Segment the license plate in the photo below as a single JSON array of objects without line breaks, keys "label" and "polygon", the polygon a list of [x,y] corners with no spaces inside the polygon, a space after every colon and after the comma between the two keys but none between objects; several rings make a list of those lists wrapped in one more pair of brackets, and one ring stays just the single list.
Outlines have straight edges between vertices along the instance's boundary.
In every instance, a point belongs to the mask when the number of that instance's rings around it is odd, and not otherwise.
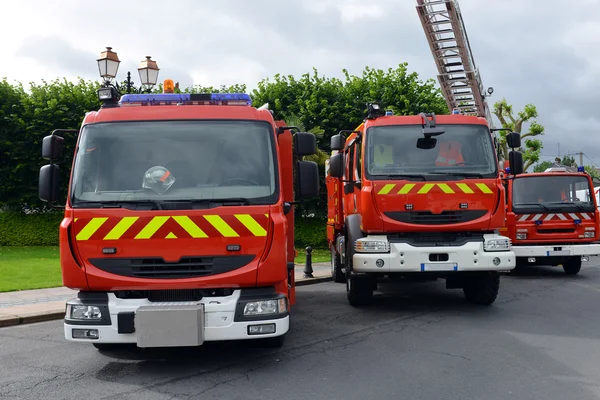
[{"label": "license plate", "polygon": [[458,264],[456,263],[422,263],[421,266],[421,271],[457,271],[458,269]]},{"label": "license plate", "polygon": [[140,347],[174,347],[197,346],[201,345],[204,341],[204,304],[161,304],[159,303],[151,306],[140,306],[136,312],[135,319],[135,328],[137,336],[137,345]]},{"label": "license plate", "polygon": [[560,251],[547,251],[547,256],[569,256],[571,255],[571,251],[569,250],[562,250]]}]

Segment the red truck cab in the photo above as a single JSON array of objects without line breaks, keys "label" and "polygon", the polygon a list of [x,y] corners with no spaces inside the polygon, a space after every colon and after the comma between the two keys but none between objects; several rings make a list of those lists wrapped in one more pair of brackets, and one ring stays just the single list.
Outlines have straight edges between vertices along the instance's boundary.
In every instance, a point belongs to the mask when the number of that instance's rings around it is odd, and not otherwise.
[{"label": "red truck cab", "polygon": [[[292,134],[283,122],[276,122],[268,109],[253,108],[247,94],[137,94],[118,97],[112,87],[99,89],[100,98],[106,100],[101,109],[86,114],[79,132],[63,220],[60,226],[60,256],[64,286],[79,290],[78,296],[67,303],[64,325],[65,338],[70,341],[93,343],[101,349],[117,343],[131,343],[143,347],[194,346],[209,341],[265,338],[267,342],[280,345],[289,327],[290,306],[295,302],[294,265],[294,167],[298,184],[295,196],[300,199],[318,194],[318,169],[314,162],[299,161],[294,165],[293,158],[316,153],[315,135],[307,133]],[[54,133],[44,138],[42,155],[52,162],[40,169],[40,198],[54,205],[59,199],[59,171],[55,161],[61,157],[64,139]]]},{"label": "red truck cab", "polygon": [[[349,302],[354,306],[370,302],[378,277],[445,278],[448,288],[463,288],[467,300],[480,304],[490,304],[495,300],[499,285],[498,271],[508,271],[515,267],[515,257],[508,238],[499,234],[505,220],[505,193],[500,176],[494,140],[485,119],[467,115],[430,115],[408,116],[378,115],[374,113],[345,139],[342,133],[333,137],[331,147],[334,152],[328,163],[328,235],[332,257],[332,277],[337,281],[346,283]],[[521,153],[513,152],[513,163],[522,162]]]},{"label": "red truck cab", "polygon": [[511,238],[517,261],[517,269],[529,265],[561,265],[566,273],[572,275],[579,273],[582,265],[582,260],[594,256],[600,255],[599,232],[599,215],[591,177],[580,167],[578,172],[568,172],[563,168],[558,170],[549,169],[542,173],[535,173],[512,176],[509,168],[505,182],[507,190],[508,208],[505,234]]}]

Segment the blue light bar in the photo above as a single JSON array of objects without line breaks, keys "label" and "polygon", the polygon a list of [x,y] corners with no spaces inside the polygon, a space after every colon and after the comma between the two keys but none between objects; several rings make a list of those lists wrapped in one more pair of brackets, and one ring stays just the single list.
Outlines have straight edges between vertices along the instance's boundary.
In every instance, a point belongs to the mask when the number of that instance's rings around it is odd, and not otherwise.
[{"label": "blue light bar", "polygon": [[585,170],[584,166],[579,166],[577,169],[578,172],[585,172]]},{"label": "blue light bar", "polygon": [[508,167],[505,168],[505,173],[508,174],[510,174],[510,168]]},{"label": "blue light bar", "polygon": [[393,111],[391,110],[386,110],[385,115],[387,116],[391,116],[393,115]]},{"label": "blue light bar", "polygon": [[119,102],[122,105],[202,105],[240,105],[251,106],[252,102],[249,94],[237,93],[216,93],[210,94],[166,93],[160,94],[127,94],[122,96]]}]

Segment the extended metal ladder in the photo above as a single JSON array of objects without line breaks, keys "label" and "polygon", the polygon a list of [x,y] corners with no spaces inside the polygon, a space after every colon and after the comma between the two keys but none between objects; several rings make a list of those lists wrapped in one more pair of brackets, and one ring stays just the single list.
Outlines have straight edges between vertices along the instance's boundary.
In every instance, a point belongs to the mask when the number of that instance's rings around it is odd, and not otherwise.
[{"label": "extended metal ladder", "polygon": [[450,111],[458,109],[463,113],[486,118],[492,128],[492,120],[482,82],[474,61],[459,6],[457,0],[417,0],[417,10],[424,30],[438,69],[438,80]]}]

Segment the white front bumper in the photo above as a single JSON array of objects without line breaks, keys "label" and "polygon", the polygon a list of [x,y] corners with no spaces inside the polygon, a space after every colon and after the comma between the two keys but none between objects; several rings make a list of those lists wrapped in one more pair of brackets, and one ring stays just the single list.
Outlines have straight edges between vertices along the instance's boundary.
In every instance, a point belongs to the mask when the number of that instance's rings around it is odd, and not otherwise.
[{"label": "white front bumper", "polygon": [[513,245],[512,248],[517,258],[518,257],[539,257],[566,256],[595,256],[600,255],[600,244],[581,244],[577,245]]},{"label": "white front bumper", "polygon": [[[390,253],[355,253],[353,257],[353,271],[359,273],[383,273],[406,272],[428,272],[479,271],[508,271],[515,268],[516,260],[515,254],[512,250],[506,251],[484,251],[483,241],[466,242],[462,246],[419,247],[404,243],[390,243]],[[439,254],[441,253],[448,254],[448,261],[430,261],[430,254]],[[383,266],[377,267],[377,260],[383,260]],[[386,237],[379,236],[376,240],[381,240]]]},{"label": "white front bumper", "polygon": [[[289,315],[282,316],[281,318],[238,322],[234,321],[234,316],[237,303],[242,290],[235,290],[232,295],[220,297],[207,297],[198,302],[204,304],[204,341],[242,340],[249,339],[259,339],[280,336],[286,333],[289,329]],[[112,293],[108,293],[108,306],[111,319],[111,325],[72,325],[65,322],[64,327],[65,339],[73,342],[96,343],[137,343],[137,336],[135,332],[124,334],[118,332],[118,312],[134,312],[141,306],[150,306],[158,304],[144,299],[119,299]],[[259,324],[275,324],[275,334],[248,335],[248,325],[256,325]],[[99,333],[99,339],[73,339],[72,329],[97,329]]]}]

